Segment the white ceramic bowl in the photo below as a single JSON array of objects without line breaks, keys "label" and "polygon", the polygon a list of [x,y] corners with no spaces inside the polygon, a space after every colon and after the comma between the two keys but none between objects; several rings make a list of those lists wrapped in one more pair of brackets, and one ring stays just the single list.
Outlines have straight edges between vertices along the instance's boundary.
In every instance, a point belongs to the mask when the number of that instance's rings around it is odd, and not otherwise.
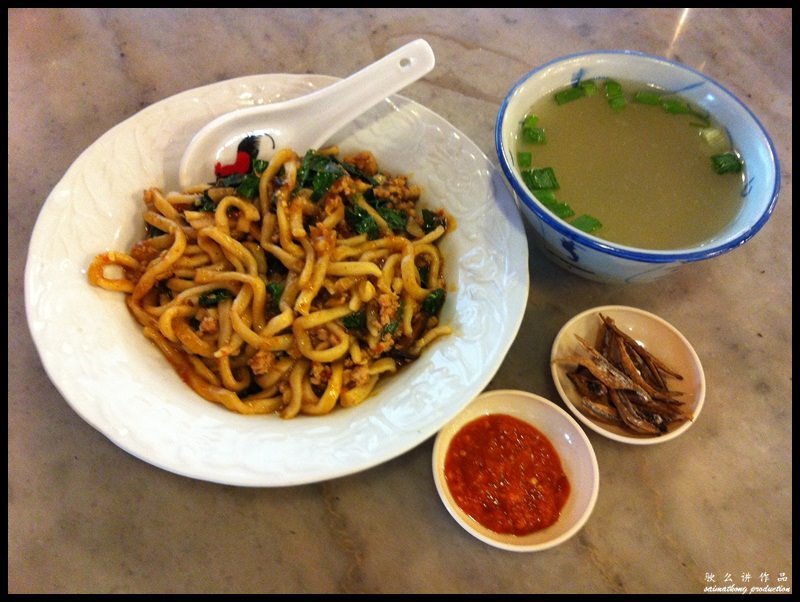
[{"label": "white ceramic bowl", "polygon": [[612,318],[618,328],[632,337],[671,368],[683,376],[683,380],[670,379],[669,384],[671,389],[682,393],[678,398],[685,404],[684,408],[690,412],[693,418],[658,436],[636,434],[627,429],[589,417],[580,410],[580,397],[574,385],[566,373],[575,366],[551,361],[551,370],[555,385],[564,403],[583,424],[601,435],[620,442],[639,445],[659,444],[672,440],[686,432],[697,420],[704,403],[706,388],[704,373],[699,357],[687,339],[673,326],[661,318],[651,313],[637,308],[614,305],[591,308],[577,315],[564,324],[554,340],[551,352],[551,360],[582,352],[576,334],[593,345],[601,323],[600,314]]},{"label": "white ceramic bowl", "polygon": [[[437,434],[433,451],[433,474],[437,490],[447,510],[465,530],[483,542],[502,549],[518,552],[540,551],[559,545],[579,531],[592,513],[599,492],[599,469],[594,451],[585,433],[569,414],[547,399],[524,391],[508,390],[493,390],[480,395]],[[445,477],[444,468],[450,442],[463,426],[475,419],[490,414],[507,414],[531,424],[549,439],[560,458],[571,487],[570,495],[556,523],[549,527],[524,536],[501,534],[486,528],[462,510],[452,496]]]},{"label": "white ceramic bowl", "polygon": [[[780,169],[777,155],[769,135],[758,119],[739,98],[708,76],[682,64],[660,57],[627,50],[580,53],[557,58],[529,72],[513,86],[501,105],[496,122],[495,140],[499,163],[516,197],[520,210],[531,225],[537,242],[554,262],[572,272],[593,280],[611,282],[651,281],[672,272],[683,264],[712,258],[741,246],[758,232],[769,218],[777,201],[780,185]],[[580,79],[609,78],[645,81],[664,89],[679,92],[689,102],[713,115],[727,130],[736,149],[745,162],[746,200],[740,212],[728,226],[702,245],[672,250],[651,250],[618,245],[585,233],[553,215],[528,189],[521,178],[515,150],[520,124],[534,102]]]}]

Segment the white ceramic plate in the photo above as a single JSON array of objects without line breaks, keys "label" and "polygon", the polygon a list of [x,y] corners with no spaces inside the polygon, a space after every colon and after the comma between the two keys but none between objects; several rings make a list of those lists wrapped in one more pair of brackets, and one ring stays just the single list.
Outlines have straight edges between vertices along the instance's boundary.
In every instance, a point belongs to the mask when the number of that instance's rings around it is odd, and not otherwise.
[{"label": "white ceramic plate", "polygon": [[[433,475],[438,492],[447,510],[464,529],[483,542],[502,549],[519,552],[541,551],[563,543],[581,529],[592,513],[599,491],[599,470],[595,453],[584,431],[568,413],[545,398],[524,391],[506,390],[494,390],[482,394],[443,428],[436,437],[433,453]],[[461,509],[455,501],[448,487],[444,473],[445,462],[450,442],[462,427],[473,420],[489,414],[507,414],[529,423],[549,439],[559,456],[571,487],[570,495],[556,523],[545,529],[523,536],[497,533],[483,526]]]},{"label": "white ceramic plate", "polygon": [[580,398],[574,385],[566,374],[574,365],[552,362],[551,369],[555,385],[563,401],[578,419],[591,429],[611,439],[629,444],[646,445],[662,443],[674,439],[687,431],[698,418],[704,403],[706,386],[703,369],[699,358],[688,340],[673,326],[661,318],[651,313],[637,308],[613,305],[591,308],[577,315],[567,322],[555,337],[551,352],[551,361],[578,352],[580,347],[576,334],[593,344],[600,328],[600,313],[613,319],[618,327],[643,345],[666,364],[683,376],[683,380],[669,379],[670,389],[682,393],[678,398],[691,413],[692,419],[661,435],[655,436],[637,434],[619,426],[606,423],[587,416],[579,409]]},{"label": "white ceramic plate", "polygon": [[358,407],[321,417],[301,417],[287,421],[274,416],[240,417],[195,395],[179,378],[128,313],[122,295],[89,286],[85,272],[94,255],[109,249],[126,250],[141,236],[141,194],[146,186],[176,189],[179,159],[191,136],[209,120],[234,108],[299,96],[336,80],[327,76],[275,74],[238,78],[184,92],[152,105],[111,129],[81,154],[49,196],[34,227],[25,273],[26,310],[32,335],[48,375],[77,413],[121,448],[151,464],[179,474],[220,483],[247,486],[284,486],[321,481],[366,469],[396,457],[433,435],[487,385],[505,356],[519,328],[528,296],[528,246],[519,214],[499,172],[473,142],[438,115],[402,96],[392,96],[333,138],[346,151],[369,148],[386,171],[408,174],[423,188],[423,206],[447,208],[459,225],[443,242],[449,293],[442,318],[454,328],[454,335],[437,340],[423,357],[380,385],[376,394]]}]

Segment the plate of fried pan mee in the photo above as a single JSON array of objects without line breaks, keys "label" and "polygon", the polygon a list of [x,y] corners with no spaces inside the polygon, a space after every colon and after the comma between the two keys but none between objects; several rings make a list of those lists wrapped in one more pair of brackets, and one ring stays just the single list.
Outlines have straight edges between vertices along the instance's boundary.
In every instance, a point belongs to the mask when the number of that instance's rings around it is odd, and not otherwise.
[{"label": "plate of fried pan mee", "polygon": [[30,328],[45,370],[68,404],[86,421],[122,449],[148,463],[177,474],[223,484],[260,487],[314,483],[367,469],[397,457],[433,435],[486,387],[508,352],[522,321],[529,288],[527,241],[519,215],[499,172],[472,141],[436,113],[402,96],[390,97],[338,133],[324,149],[276,149],[270,160],[261,159],[244,132],[236,164],[208,166],[208,179],[184,190],[177,185],[178,162],[191,136],[211,119],[236,108],[294,98],[336,81],[328,76],[275,74],[237,78],[186,91],[149,106],[105,133],[79,156],[46,200],[33,231],[25,274],[26,309]]}]

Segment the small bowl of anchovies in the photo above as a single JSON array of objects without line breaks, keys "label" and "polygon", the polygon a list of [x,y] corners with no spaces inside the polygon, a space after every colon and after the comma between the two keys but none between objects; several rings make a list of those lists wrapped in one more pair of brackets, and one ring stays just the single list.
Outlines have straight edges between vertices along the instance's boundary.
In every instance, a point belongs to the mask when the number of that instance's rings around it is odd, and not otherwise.
[{"label": "small bowl of anchovies", "polygon": [[585,310],[565,323],[555,338],[551,352],[551,370],[556,389],[567,407],[585,426],[606,437],[624,443],[642,445],[663,443],[684,434],[696,421],[704,404],[706,385],[702,364],[695,350],[683,334],[661,317],[638,308],[615,305],[608,305]]}]

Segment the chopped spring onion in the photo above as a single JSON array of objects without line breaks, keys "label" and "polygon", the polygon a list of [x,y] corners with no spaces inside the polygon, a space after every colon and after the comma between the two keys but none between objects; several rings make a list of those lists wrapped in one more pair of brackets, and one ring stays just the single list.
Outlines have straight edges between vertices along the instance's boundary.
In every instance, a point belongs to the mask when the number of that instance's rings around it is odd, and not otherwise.
[{"label": "chopped spring onion", "polygon": [[620,111],[628,104],[624,96],[622,87],[620,83],[614,80],[607,80],[605,84],[605,93],[609,106],[615,111]]},{"label": "chopped spring onion", "polygon": [[742,171],[743,163],[739,157],[734,152],[726,152],[711,156],[712,165],[714,170],[717,174],[738,173]]},{"label": "chopped spring onion", "polygon": [[597,95],[598,89],[596,82],[593,80],[584,80],[577,83],[571,87],[557,92],[554,96],[556,103],[560,105],[585,97]]},{"label": "chopped spring onion", "polygon": [[544,144],[547,142],[545,130],[542,128],[524,128],[522,132],[524,140],[529,143],[534,144]]},{"label": "chopped spring onion", "polygon": [[522,169],[526,168],[530,168],[532,165],[532,153],[530,152],[522,151],[517,153],[517,159],[518,167]]},{"label": "chopped spring onion", "polygon": [[667,99],[662,99],[661,104],[662,108],[669,113],[678,114],[688,114],[701,120],[701,123],[695,125],[702,127],[707,127],[710,122],[710,118],[708,114],[700,112],[694,108],[687,102],[681,99],[669,98]]},{"label": "chopped spring onion", "polygon": [[529,129],[537,127],[538,123],[538,116],[532,114],[528,114],[523,121],[522,125],[522,129]]},{"label": "chopped spring onion", "polygon": [[549,189],[541,189],[536,191],[536,198],[540,200],[545,205],[549,202],[556,202],[556,195],[555,190]]},{"label": "chopped spring onion", "polygon": [[661,104],[662,108],[669,113],[677,114],[690,113],[691,109],[688,103],[680,99],[670,98],[662,99]]},{"label": "chopped spring onion", "polygon": [[602,224],[599,220],[592,216],[587,214],[583,214],[569,222],[575,227],[587,233],[591,233],[602,228]]},{"label": "chopped spring onion", "polygon": [[661,100],[661,93],[653,90],[640,90],[635,93],[633,97],[633,102],[641,104],[654,105],[659,105]]},{"label": "chopped spring onion", "polygon": [[605,82],[605,89],[606,97],[609,98],[620,96],[623,94],[622,85],[615,80],[610,79]]},{"label": "chopped spring onion", "polygon": [[623,109],[627,104],[627,102],[624,96],[616,96],[618,97],[609,98],[608,101],[609,106],[615,111],[619,111]]},{"label": "chopped spring onion", "polygon": [[546,143],[546,136],[543,128],[537,127],[538,120],[538,116],[529,113],[525,118],[522,124],[522,136],[525,141],[532,144],[542,144]]},{"label": "chopped spring onion", "polygon": [[544,189],[557,189],[560,187],[553,169],[549,167],[536,169],[524,170],[522,172],[523,179],[528,187],[533,191]]},{"label": "chopped spring onion", "polygon": [[586,91],[583,87],[579,86],[565,89],[558,92],[553,97],[559,106],[586,96]]},{"label": "chopped spring onion", "polygon": [[701,129],[699,132],[701,137],[708,145],[711,149],[720,153],[725,151],[729,146],[727,138],[722,129],[714,127],[707,127]]},{"label": "chopped spring onion", "polygon": [[596,82],[593,80],[585,80],[580,82],[579,86],[583,91],[585,96],[594,96],[598,94],[598,88]]},{"label": "chopped spring onion", "polygon": [[575,215],[574,211],[569,204],[563,202],[552,200],[554,201],[546,201],[542,200],[542,203],[553,213],[558,217],[565,220]]}]

